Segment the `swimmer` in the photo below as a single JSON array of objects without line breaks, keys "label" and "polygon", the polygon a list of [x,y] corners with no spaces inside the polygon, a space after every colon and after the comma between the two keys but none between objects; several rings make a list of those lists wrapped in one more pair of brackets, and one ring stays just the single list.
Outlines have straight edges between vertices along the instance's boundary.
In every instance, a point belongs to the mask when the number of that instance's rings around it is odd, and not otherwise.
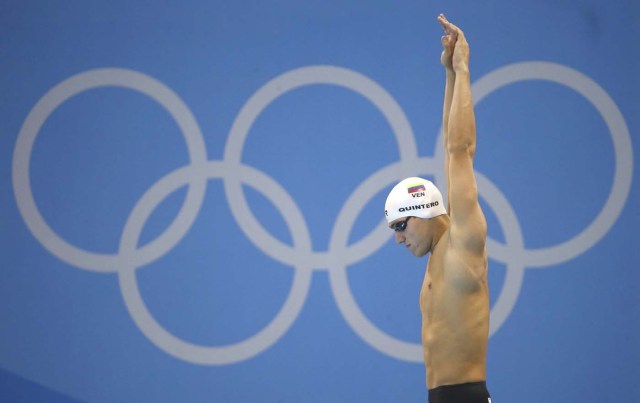
[{"label": "swimmer", "polygon": [[486,386],[486,364],[490,310],[487,275],[488,263],[486,248],[487,229],[486,220],[478,201],[478,193],[473,167],[473,161],[476,148],[476,130],[469,71],[469,46],[462,31],[442,14],[437,18],[443,29],[441,62],[446,74],[443,113],[443,122],[447,200],[446,207],[441,193],[431,181],[416,177],[407,178],[396,185],[388,195],[385,205],[385,214],[389,227],[395,231],[396,242],[404,245],[416,258],[429,255],[419,300],[422,316],[422,337],[423,353],[426,370],[426,383],[430,403],[490,403],[491,399]]}]

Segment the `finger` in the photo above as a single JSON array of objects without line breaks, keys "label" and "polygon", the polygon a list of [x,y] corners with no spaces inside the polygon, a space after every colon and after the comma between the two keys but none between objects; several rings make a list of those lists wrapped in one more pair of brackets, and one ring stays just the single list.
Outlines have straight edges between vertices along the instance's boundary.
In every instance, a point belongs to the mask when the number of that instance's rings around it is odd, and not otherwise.
[{"label": "finger", "polygon": [[439,22],[443,27],[443,28],[447,29],[447,25],[449,25],[450,24],[446,17],[445,18],[444,14],[440,14],[437,18]]},{"label": "finger", "polygon": [[452,34],[454,37],[455,38],[460,37],[464,38],[464,32],[458,27],[452,23],[448,22],[447,23],[448,26],[451,30]]},{"label": "finger", "polygon": [[444,29],[446,34],[451,36],[453,39],[457,38],[459,30],[456,26],[449,22],[445,20],[441,23]]},{"label": "finger", "polygon": [[450,23],[443,13],[441,19],[442,20],[442,24],[445,29],[446,32],[450,34],[454,32],[456,30],[453,28],[453,24]]}]

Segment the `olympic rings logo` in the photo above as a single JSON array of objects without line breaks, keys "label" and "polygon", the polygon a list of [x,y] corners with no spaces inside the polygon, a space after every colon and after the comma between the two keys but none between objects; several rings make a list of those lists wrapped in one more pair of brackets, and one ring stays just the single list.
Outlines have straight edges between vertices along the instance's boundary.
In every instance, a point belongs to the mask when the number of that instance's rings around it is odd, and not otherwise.
[{"label": "olympic rings logo", "polygon": [[[433,157],[419,157],[411,127],[403,111],[389,93],[374,81],[352,70],[331,66],[310,66],[289,71],[268,82],[247,101],[233,123],[221,162],[207,160],[203,135],[191,111],[173,91],[159,81],[141,73],[124,69],[95,69],[71,77],[56,85],[39,100],[28,115],[18,135],[13,157],[12,180],[18,208],[28,228],[44,248],[63,261],[78,268],[100,272],[116,272],[126,306],[133,320],[148,339],[165,352],[188,362],[209,365],[225,365],[248,359],[269,348],[285,334],[297,317],[306,299],[314,270],[328,270],[331,288],[340,311],[354,331],[367,343],[379,351],[400,360],[422,362],[422,345],[396,339],[377,328],[362,312],[352,294],[347,277],[347,268],[373,254],[393,236],[383,219],[375,229],[354,244],[348,245],[349,236],[356,219],[369,200],[382,189],[409,175],[434,175],[438,183],[444,183],[444,156],[440,146]],[[147,95],[169,112],[183,133],[191,164],[177,169],[159,180],[137,201],[126,222],[120,240],[118,252],[114,254],[94,253],[69,244],[51,229],[38,210],[30,185],[30,162],[33,145],[44,122],[66,100],[85,91],[106,86],[123,87]],[[223,179],[227,200],[235,219],[246,236],[263,252],[275,260],[295,268],[292,287],[281,309],[268,325],[248,339],[227,346],[201,346],[179,339],[162,327],[148,310],[137,286],[136,269],[167,254],[188,232],[202,205],[208,179]],[[287,191],[268,175],[241,162],[244,142],[255,120],[268,105],[286,92],[312,84],[327,84],[340,86],[364,96],[384,115],[396,137],[400,160],[373,173],[356,188],[340,211],[332,230],[328,252],[313,251],[310,233],[300,209]],[[522,284],[525,268],[542,268],[568,261],[586,251],[602,239],[619,217],[630,191],[633,161],[630,135],[622,114],[607,93],[596,83],[579,72],[558,64],[543,62],[525,62],[505,66],[486,75],[473,84],[472,90],[476,105],[492,92],[504,86],[525,80],[546,80],[567,86],[589,100],[604,119],[612,138],[616,160],[614,179],[607,201],[593,222],[572,239],[556,246],[531,250],[525,248],[521,229],[515,212],[506,198],[492,182],[480,172],[476,172],[480,196],[492,207],[505,234],[505,244],[488,238],[487,245],[490,258],[506,264],[507,272],[503,288],[491,311],[491,336],[504,323],[513,308]],[[285,244],[268,232],[252,214],[242,190],[242,185],[251,186],[268,198],[281,213],[292,236],[293,246]],[[174,191],[186,185],[188,190],[184,203],[168,228],[154,240],[138,249],[138,242],[144,225],[155,208]],[[437,141],[441,144],[442,130]]]}]

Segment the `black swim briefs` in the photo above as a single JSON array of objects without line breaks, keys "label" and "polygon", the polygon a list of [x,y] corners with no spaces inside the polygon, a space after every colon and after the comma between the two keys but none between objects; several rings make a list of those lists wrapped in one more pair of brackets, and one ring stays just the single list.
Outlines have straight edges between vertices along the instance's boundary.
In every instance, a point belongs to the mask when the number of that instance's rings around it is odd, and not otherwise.
[{"label": "black swim briefs", "polygon": [[429,403],[491,403],[491,398],[486,386],[486,382],[482,381],[480,382],[476,382],[452,385],[445,385],[437,387],[428,391]]}]

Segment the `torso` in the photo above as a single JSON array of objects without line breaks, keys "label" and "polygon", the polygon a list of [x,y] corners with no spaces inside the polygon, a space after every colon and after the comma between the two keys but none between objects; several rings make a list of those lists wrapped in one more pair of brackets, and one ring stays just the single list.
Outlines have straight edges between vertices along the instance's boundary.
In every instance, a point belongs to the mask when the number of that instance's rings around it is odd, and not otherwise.
[{"label": "torso", "polygon": [[447,241],[448,233],[440,244],[431,252],[420,296],[420,304],[422,315],[422,339],[424,359],[427,371],[427,387],[431,389],[439,386],[486,380],[486,354],[489,326],[489,300],[487,280],[487,257],[486,252],[477,255],[454,250]]}]

